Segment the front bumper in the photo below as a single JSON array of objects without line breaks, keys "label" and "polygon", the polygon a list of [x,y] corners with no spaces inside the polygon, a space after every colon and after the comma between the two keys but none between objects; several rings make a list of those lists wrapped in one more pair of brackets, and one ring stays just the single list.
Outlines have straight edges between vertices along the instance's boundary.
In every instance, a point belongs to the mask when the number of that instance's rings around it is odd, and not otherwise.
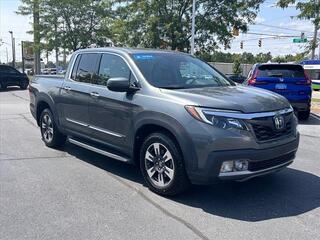
[{"label": "front bumper", "polygon": [[[189,172],[188,174],[191,182],[195,184],[211,184],[223,180],[236,180],[243,181],[258,176],[278,171],[292,163],[299,145],[299,133],[297,133],[296,138],[292,141],[284,144],[263,149],[244,149],[236,150],[214,151],[209,154],[206,163],[206,167],[199,171]],[[249,161],[249,167],[248,171],[225,173],[221,174],[220,172],[221,166],[224,161],[238,160],[241,159],[245,159]]]}]

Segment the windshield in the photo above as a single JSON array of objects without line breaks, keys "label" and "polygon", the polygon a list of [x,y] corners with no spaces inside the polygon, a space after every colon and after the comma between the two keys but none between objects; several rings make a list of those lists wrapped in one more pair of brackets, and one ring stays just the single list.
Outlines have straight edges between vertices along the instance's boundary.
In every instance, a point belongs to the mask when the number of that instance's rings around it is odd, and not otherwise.
[{"label": "windshield", "polygon": [[229,86],[233,84],[213,68],[207,64],[196,58],[184,54],[170,53],[154,53],[132,54],[132,57],[138,67],[148,82],[155,87],[173,89],[206,87]]},{"label": "windshield", "polygon": [[263,65],[259,67],[258,77],[274,77],[293,78],[303,78],[304,76],[304,71],[302,67],[303,66],[295,65],[283,65],[279,64],[275,65],[267,64],[269,65]]}]

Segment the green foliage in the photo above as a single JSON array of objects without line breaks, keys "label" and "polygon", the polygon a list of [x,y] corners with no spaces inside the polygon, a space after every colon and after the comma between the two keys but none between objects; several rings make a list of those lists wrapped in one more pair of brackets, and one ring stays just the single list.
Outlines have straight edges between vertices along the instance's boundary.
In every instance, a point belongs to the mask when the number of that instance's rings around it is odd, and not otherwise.
[{"label": "green foliage", "polygon": [[239,57],[236,57],[233,64],[233,74],[237,75],[238,76],[242,74],[243,70],[241,66],[241,61]]},{"label": "green foliage", "polygon": [[[161,0],[112,0],[112,7],[115,11],[111,18],[106,21],[108,28],[111,29],[111,36],[114,43],[118,46],[125,46],[161,48],[168,48],[188,51],[190,47],[192,7],[192,0],[177,0],[173,1]],[[196,43],[199,49],[205,49],[209,50],[216,49],[218,43],[229,44],[232,37],[231,31],[233,27],[237,28],[246,33],[248,23],[252,23],[256,16],[260,4],[264,0],[231,0],[227,1],[223,0],[197,0],[196,9]]]},{"label": "green foliage", "polygon": [[219,62],[232,63],[239,62],[243,64],[265,63],[269,61],[274,62],[298,62],[302,60],[307,56],[306,53],[302,53],[294,55],[289,54],[284,56],[281,56],[273,57],[270,52],[266,53],[259,53],[255,55],[254,54],[245,52],[241,54],[233,53],[234,54],[215,51],[213,53],[203,52],[199,52],[197,53],[197,57],[198,57],[205,61],[210,62]]},{"label": "green foliage", "polygon": [[[319,30],[320,28],[320,0],[309,0],[305,1],[291,0],[278,0],[278,1],[277,5],[283,8],[287,7],[291,4],[296,4],[296,10],[297,8],[300,12],[297,17],[299,19],[305,19],[310,20],[311,18],[314,25],[317,30]],[[306,51],[314,50],[317,46],[318,45],[317,40],[312,40],[308,46],[307,45]]]},{"label": "green foliage", "polygon": [[62,47],[74,51],[78,49],[88,47],[92,44],[101,45],[101,46],[105,45],[108,41],[109,32],[104,22],[110,10],[109,1],[86,0],[22,0],[22,4],[19,8],[17,13],[24,15],[34,15],[34,2],[39,1],[40,5],[40,24],[39,29],[41,38],[46,43],[41,47],[49,51]]}]

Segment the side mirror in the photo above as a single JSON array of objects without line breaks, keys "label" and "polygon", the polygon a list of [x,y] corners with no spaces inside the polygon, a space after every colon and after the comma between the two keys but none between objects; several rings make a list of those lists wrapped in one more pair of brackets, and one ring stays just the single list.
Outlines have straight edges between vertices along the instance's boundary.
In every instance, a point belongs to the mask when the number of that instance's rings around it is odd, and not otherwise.
[{"label": "side mirror", "polygon": [[115,78],[110,78],[107,82],[107,88],[112,91],[119,92],[128,92],[130,89],[130,83],[129,79],[122,77],[117,77]]}]

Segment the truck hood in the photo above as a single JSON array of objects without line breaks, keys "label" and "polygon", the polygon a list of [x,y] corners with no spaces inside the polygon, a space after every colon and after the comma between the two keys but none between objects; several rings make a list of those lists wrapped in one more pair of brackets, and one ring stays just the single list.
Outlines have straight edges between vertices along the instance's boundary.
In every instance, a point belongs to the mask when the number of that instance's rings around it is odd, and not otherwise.
[{"label": "truck hood", "polygon": [[177,98],[186,103],[199,106],[220,109],[240,111],[244,113],[252,113],[274,111],[290,107],[290,105],[287,99],[275,93],[265,90],[253,87],[237,86],[230,86],[226,87],[209,87],[201,88],[183,89],[173,90],[162,89],[160,90],[169,98],[177,100]]}]

